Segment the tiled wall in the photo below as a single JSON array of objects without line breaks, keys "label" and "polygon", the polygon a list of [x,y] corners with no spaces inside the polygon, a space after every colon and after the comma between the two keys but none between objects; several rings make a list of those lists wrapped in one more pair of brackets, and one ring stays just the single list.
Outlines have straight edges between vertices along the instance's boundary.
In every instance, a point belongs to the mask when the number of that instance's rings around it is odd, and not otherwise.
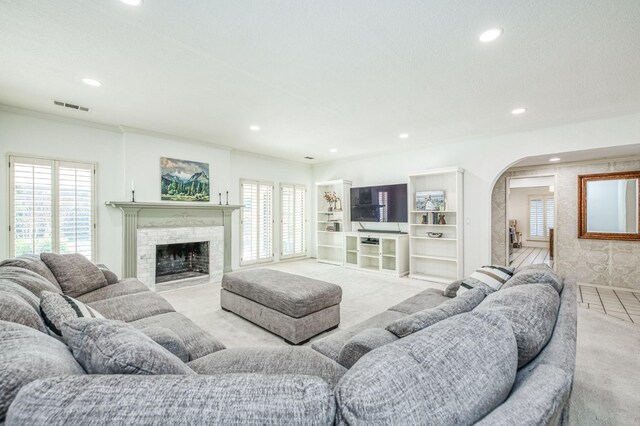
[{"label": "tiled wall", "polygon": [[640,242],[633,242],[578,239],[577,216],[578,212],[577,201],[577,175],[640,170],[640,161],[617,161],[613,161],[587,164],[563,165],[555,167],[542,167],[535,169],[508,170],[497,181],[492,194],[492,262],[498,264],[506,264],[506,227],[505,223],[506,201],[506,178],[556,174],[556,183],[557,219],[555,228],[556,238],[554,265],[559,274],[575,276],[579,282],[591,284],[640,289]]}]

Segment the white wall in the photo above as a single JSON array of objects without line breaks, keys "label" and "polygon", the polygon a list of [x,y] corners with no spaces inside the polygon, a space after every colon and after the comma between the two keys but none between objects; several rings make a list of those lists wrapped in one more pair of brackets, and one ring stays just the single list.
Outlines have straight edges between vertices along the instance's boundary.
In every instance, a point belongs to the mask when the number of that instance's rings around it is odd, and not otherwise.
[{"label": "white wall", "polygon": [[[464,252],[465,272],[469,273],[483,264],[490,262],[491,233],[491,191],[494,183],[504,170],[520,159],[531,156],[579,150],[640,143],[640,113],[618,117],[570,124],[493,137],[480,138],[453,144],[425,144],[424,148],[413,150],[399,150],[395,153],[387,153],[370,157],[314,166],[314,181],[321,181],[340,178],[352,180],[354,186],[392,182],[406,182],[408,171],[451,166],[459,166],[466,170],[464,178],[465,205]],[[400,145],[396,141],[390,140],[390,144]]]},{"label": "white wall", "polygon": [[535,195],[552,196],[548,186],[542,187],[531,187],[511,188],[509,192],[509,220],[517,220],[516,230],[522,233],[522,238],[523,246],[529,247],[549,248],[549,242],[529,239],[529,227],[530,223],[529,216],[529,197]]}]

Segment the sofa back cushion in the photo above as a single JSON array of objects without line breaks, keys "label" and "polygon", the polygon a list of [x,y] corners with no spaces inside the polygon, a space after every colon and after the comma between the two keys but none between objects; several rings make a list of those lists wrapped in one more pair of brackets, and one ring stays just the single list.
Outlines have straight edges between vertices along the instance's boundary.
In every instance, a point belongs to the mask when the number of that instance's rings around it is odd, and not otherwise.
[{"label": "sofa back cushion", "polygon": [[120,321],[94,318],[77,318],[62,324],[62,333],[75,358],[85,369],[89,374],[131,374],[154,375],[169,374],[182,375],[195,374],[187,365],[174,355],[137,329]]},{"label": "sofa back cushion", "polygon": [[42,320],[37,310],[36,310],[28,303],[25,300],[14,293],[0,290],[0,320],[24,325],[42,332],[46,333],[46,329]]},{"label": "sofa back cushion", "polygon": [[338,406],[337,421],[342,424],[459,424],[471,424],[479,420],[505,400],[515,380],[517,361],[517,346],[509,321],[498,313],[474,311],[452,317],[412,335],[381,347],[363,356],[342,378],[335,389]]},{"label": "sofa back cushion", "polygon": [[510,279],[504,284],[503,289],[505,289],[520,285],[539,283],[549,285],[555,289],[559,295],[562,291],[563,287],[563,280],[547,264],[537,264],[524,267],[518,269]]},{"label": "sofa back cushion", "polygon": [[55,293],[62,293],[62,291],[57,284],[53,284],[45,278],[32,271],[20,267],[12,266],[0,267],[0,280],[9,281],[20,286],[31,293],[37,298],[39,299],[42,292],[47,291]]},{"label": "sofa back cushion", "polygon": [[485,297],[485,290],[481,288],[474,288],[456,297],[448,300],[433,308],[427,309],[399,319],[386,326],[386,330],[396,335],[397,337],[402,338],[428,327],[449,317],[473,310]]},{"label": "sofa back cushion", "polygon": [[20,389],[25,385],[35,380],[48,377],[78,374],[86,374],[82,368],[73,357],[67,346],[46,334],[23,325],[4,321],[0,321],[0,424],[4,419],[7,409]]},{"label": "sofa back cushion", "polygon": [[43,292],[41,297],[40,306],[40,313],[49,335],[64,341],[61,330],[64,323],[70,320],[81,317],[98,318],[104,318],[99,312],[77,300],[65,295],[48,292]]},{"label": "sofa back cushion", "polygon": [[490,295],[477,307],[476,311],[490,311],[497,312],[505,316],[511,324],[515,335],[518,347],[518,369],[536,357],[549,340],[553,332],[557,318],[560,301],[560,297],[553,287],[543,284],[530,284],[532,285],[517,286],[505,289]]},{"label": "sofa back cushion", "polygon": [[3,260],[0,264],[0,269],[7,267],[16,267],[25,269],[35,273],[44,278],[60,290],[58,282],[52,272],[45,263],[41,260],[40,255],[34,254],[25,254],[15,258]]},{"label": "sofa back cushion", "polygon": [[107,281],[104,275],[97,266],[90,261],[84,256],[78,253],[63,254],[49,253],[42,253],[41,258],[51,271],[65,294],[74,297],[96,290],[107,285]]}]

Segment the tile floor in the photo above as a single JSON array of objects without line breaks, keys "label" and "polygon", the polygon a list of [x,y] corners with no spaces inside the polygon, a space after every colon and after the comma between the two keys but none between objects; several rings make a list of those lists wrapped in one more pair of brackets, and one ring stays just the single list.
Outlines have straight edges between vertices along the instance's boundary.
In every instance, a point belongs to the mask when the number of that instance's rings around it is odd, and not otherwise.
[{"label": "tile floor", "polygon": [[640,326],[640,292],[607,288],[587,285],[579,285],[578,297],[578,301],[582,306],[605,314]]}]

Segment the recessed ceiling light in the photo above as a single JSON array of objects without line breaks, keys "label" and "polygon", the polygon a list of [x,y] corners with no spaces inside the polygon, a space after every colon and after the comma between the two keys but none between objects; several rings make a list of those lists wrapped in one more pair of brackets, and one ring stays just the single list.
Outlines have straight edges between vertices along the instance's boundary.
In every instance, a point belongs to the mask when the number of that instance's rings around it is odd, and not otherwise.
[{"label": "recessed ceiling light", "polygon": [[496,39],[500,36],[501,36],[503,32],[503,28],[492,28],[480,34],[479,39],[479,41],[484,42],[490,42]]},{"label": "recessed ceiling light", "polygon": [[332,153],[336,153],[338,152],[337,148],[331,148],[329,151]]},{"label": "recessed ceiling light", "polygon": [[527,108],[516,108],[511,111],[512,114],[517,115],[525,113],[527,110]]},{"label": "recessed ceiling light", "polygon": [[123,3],[130,6],[138,6],[142,4],[142,0],[119,0]]},{"label": "recessed ceiling light", "polygon": [[552,162],[557,162],[561,160],[562,159],[558,157],[555,157],[551,158],[547,161]]},{"label": "recessed ceiling light", "polygon": [[256,132],[260,130],[260,127],[256,125],[252,125],[251,127],[250,125],[250,130]]},{"label": "recessed ceiling light", "polygon": [[398,135],[399,138],[404,139],[409,138],[409,134],[407,133],[402,133]]},{"label": "recessed ceiling light", "polygon": [[86,84],[93,87],[98,87],[102,86],[102,83],[100,81],[90,78],[83,78],[81,81]]}]

